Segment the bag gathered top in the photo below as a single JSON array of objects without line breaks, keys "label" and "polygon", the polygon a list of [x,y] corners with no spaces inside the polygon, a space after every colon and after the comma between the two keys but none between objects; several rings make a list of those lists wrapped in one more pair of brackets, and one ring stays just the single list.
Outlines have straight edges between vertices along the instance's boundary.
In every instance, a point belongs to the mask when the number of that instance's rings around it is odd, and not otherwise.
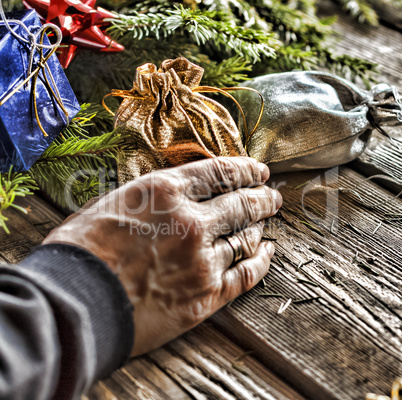
[{"label": "bag gathered top", "polygon": [[238,128],[227,109],[217,102],[199,93],[203,88],[199,86],[203,73],[203,69],[184,58],[178,58],[174,60],[165,60],[159,69],[153,64],[145,64],[137,68],[135,81],[130,91],[115,90],[110,94],[124,98],[115,115],[115,127],[131,136],[130,149],[119,162],[119,182],[125,182],[156,169],[171,167],[192,161],[219,156],[246,156],[247,154],[243,146]]}]

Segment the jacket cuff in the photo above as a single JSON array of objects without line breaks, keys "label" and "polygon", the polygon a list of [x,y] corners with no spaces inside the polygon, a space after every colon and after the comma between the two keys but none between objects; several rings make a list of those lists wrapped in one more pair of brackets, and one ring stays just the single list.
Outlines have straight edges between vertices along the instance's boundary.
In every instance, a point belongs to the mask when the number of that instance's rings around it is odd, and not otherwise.
[{"label": "jacket cuff", "polygon": [[[91,360],[85,360],[88,379],[93,382],[85,382],[85,386],[90,385],[96,380],[104,378],[114,370],[120,367],[129,359],[133,345],[134,334],[133,307],[120,281],[107,265],[91,253],[78,247],[64,244],[46,244],[38,247],[24,260],[19,265],[19,271],[30,278],[37,286],[41,288],[52,306],[58,327],[62,351],[61,379],[67,363],[69,371],[75,363],[82,362],[84,352]],[[81,362],[72,355],[71,351],[76,351],[80,354]]]}]

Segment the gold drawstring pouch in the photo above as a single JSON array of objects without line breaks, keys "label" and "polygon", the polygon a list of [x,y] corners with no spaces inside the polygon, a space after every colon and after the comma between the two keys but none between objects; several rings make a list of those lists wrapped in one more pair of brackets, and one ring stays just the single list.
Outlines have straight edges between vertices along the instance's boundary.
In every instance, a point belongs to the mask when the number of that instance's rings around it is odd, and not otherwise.
[{"label": "gold drawstring pouch", "polygon": [[156,169],[171,167],[192,161],[219,156],[247,156],[238,128],[227,110],[217,102],[198,92],[221,92],[234,99],[226,90],[235,90],[240,88],[231,88],[221,89],[199,86],[204,70],[183,57],[172,60],[165,60],[158,70],[154,64],[147,63],[137,68],[135,81],[131,90],[114,90],[109,95],[123,97],[123,100],[115,115],[115,128],[120,128],[120,132],[129,134],[128,149],[123,157],[118,160],[118,177],[121,184]]}]

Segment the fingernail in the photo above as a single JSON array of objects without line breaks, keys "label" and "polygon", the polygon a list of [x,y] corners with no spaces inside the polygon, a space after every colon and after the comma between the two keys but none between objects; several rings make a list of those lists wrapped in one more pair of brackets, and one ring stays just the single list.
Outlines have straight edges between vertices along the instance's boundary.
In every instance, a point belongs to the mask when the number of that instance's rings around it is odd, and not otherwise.
[{"label": "fingernail", "polygon": [[258,168],[261,174],[261,181],[264,182],[268,180],[270,174],[269,169],[266,165],[262,163],[258,163]]},{"label": "fingernail", "polygon": [[272,197],[275,202],[276,211],[278,211],[280,207],[281,207],[283,203],[283,199],[281,194],[278,190],[274,189],[272,191]]},{"label": "fingernail", "polygon": [[265,245],[266,249],[270,256],[270,258],[272,258],[275,252],[275,247],[273,243],[271,242],[265,242]]}]

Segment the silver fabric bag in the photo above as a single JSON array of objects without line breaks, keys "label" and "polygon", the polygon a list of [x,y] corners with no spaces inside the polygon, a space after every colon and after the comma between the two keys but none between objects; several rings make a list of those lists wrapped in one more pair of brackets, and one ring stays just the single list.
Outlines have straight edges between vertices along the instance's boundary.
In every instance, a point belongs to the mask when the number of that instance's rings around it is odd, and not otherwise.
[{"label": "silver fabric bag", "polygon": [[[369,91],[362,90],[350,82],[331,74],[319,72],[294,71],[293,72],[265,75],[248,82],[244,86],[254,88],[262,94],[265,104],[263,115],[260,124],[248,142],[247,149],[250,156],[269,165],[272,173],[300,170],[332,167],[352,161],[364,151],[372,132],[376,128],[383,132],[380,126],[385,125],[392,126],[402,124],[402,108],[395,88],[385,84],[378,84]],[[253,127],[258,118],[259,110],[258,96],[248,91],[240,91],[235,94],[244,111],[248,127]],[[239,117],[239,126],[243,126],[242,118]],[[246,139],[243,130],[243,144]]]}]

